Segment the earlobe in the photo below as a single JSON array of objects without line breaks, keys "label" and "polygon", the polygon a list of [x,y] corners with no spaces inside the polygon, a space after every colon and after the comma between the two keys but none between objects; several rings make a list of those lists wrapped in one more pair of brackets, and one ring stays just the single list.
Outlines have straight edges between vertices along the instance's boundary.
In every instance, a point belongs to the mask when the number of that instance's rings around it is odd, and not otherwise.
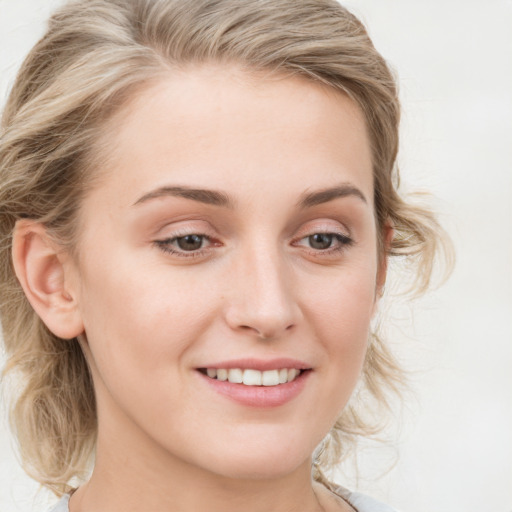
[{"label": "earlobe", "polygon": [[83,332],[83,326],[76,298],[70,285],[70,277],[66,271],[65,262],[67,257],[49,236],[45,227],[40,223],[29,220],[20,220],[16,224],[13,236],[12,257],[15,273],[30,303],[36,312],[52,333],[61,338],[68,339],[76,337]]}]

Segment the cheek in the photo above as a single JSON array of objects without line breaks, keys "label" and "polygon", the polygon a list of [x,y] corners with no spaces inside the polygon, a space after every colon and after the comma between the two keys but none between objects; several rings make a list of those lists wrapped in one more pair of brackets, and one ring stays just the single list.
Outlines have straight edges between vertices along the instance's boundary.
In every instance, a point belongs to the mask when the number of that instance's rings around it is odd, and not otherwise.
[{"label": "cheek", "polygon": [[172,411],[182,406],[182,401],[186,402],[190,392],[186,385],[187,357],[196,340],[201,337],[209,320],[207,305],[208,294],[200,286],[157,269],[146,268],[142,271],[132,271],[131,265],[120,264],[119,259],[115,272],[107,264],[88,273],[82,299],[84,322],[96,391],[103,418],[110,417],[117,411],[123,411],[150,430],[152,425],[161,424],[169,426],[173,424]]},{"label": "cheek", "polygon": [[174,362],[183,356],[194,338],[198,336],[208,312],[205,306],[207,295],[201,292],[201,287],[185,279],[178,279],[168,271],[162,273],[162,269],[147,267],[143,269],[129,261],[113,258],[115,265],[105,262],[100,266],[91,266],[83,272],[83,291],[81,299],[81,310],[89,345],[97,367],[103,373],[125,375],[129,373],[145,375],[153,374],[163,367],[165,362]]},{"label": "cheek", "polygon": [[317,324],[323,328],[330,338],[335,337],[343,337],[349,344],[351,339],[357,342],[357,334],[368,329],[375,305],[376,296],[375,292],[376,288],[375,269],[372,265],[361,266],[344,269],[328,278],[323,286],[311,287],[308,292],[309,302],[309,308],[318,319]]},{"label": "cheek", "polygon": [[307,301],[307,314],[315,331],[314,336],[319,340],[330,359],[330,364],[326,366],[337,381],[343,380],[343,387],[351,388],[355,383],[361,371],[367,348],[370,324],[373,314],[375,303],[375,266],[370,262],[345,268],[334,274],[327,281],[323,287],[310,286]]}]

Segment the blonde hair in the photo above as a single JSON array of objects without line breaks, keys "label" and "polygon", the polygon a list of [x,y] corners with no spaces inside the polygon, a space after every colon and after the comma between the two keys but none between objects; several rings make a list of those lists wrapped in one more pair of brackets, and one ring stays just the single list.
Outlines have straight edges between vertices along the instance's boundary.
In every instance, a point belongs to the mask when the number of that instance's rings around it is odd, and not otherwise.
[{"label": "blonde hair", "polygon": [[[371,143],[375,190],[375,215],[380,234],[390,221],[396,233],[388,253],[409,259],[417,277],[415,289],[423,292],[429,283],[435,253],[443,239],[442,231],[429,210],[408,203],[399,196],[396,164],[400,110],[395,80],[384,60],[376,50],[359,20],[333,0],[88,0],[85,6],[81,0],[68,3],[53,15],[46,34],[31,51],[20,70],[4,110],[0,138],[0,312],[8,361],[5,370],[19,376],[18,392],[10,414],[26,472],[59,495],[70,490],[70,480],[88,470],[94,448],[97,425],[94,392],[87,364],[76,339],[62,340],[51,333],[30,306],[12,269],[11,250],[13,228],[17,219],[28,218],[42,222],[59,241],[73,249],[79,236],[75,228],[77,212],[91,182],[92,171],[99,168],[99,129],[136,89],[179,65],[207,62],[235,62],[249,69],[299,75],[342,91],[356,102],[364,114]],[[361,382],[366,404],[352,402],[347,406],[318,455],[315,477],[322,481],[322,470],[346,454],[357,436],[376,432],[376,424],[367,421],[362,405],[370,409],[386,404],[386,394],[402,381],[402,372],[384,343],[375,335],[369,346]]]}]

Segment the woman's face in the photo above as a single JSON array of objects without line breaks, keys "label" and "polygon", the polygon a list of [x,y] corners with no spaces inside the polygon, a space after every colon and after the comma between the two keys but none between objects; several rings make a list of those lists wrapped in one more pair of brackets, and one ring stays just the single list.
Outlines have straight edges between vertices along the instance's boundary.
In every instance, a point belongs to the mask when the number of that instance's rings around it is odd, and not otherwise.
[{"label": "woman's face", "polygon": [[339,93],[301,78],[256,78],[234,68],[210,66],[181,72],[142,91],[110,123],[102,144],[110,149],[100,184],[86,197],[81,212],[81,235],[78,260],[69,270],[85,331],[84,344],[93,373],[99,412],[99,446],[108,444],[110,451],[129,450],[151,460],[173,461],[221,475],[251,478],[284,475],[308,463],[312,452],[331,427],[354,389],[364,361],[369,327],[383,270],[379,270],[370,149],[362,114],[351,100]]}]

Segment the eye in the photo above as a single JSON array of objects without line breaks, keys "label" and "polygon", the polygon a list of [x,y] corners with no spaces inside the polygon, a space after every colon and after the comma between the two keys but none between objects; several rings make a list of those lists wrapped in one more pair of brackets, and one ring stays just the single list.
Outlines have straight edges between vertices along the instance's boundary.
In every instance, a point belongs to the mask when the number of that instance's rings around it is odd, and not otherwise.
[{"label": "eye", "polygon": [[173,240],[178,248],[184,251],[193,251],[201,249],[203,246],[205,239],[203,235],[192,234],[181,237],[178,237]]},{"label": "eye", "polygon": [[155,245],[163,251],[180,257],[190,257],[201,256],[204,252],[208,250],[213,243],[209,237],[203,234],[193,233],[154,241]]},{"label": "eye", "polygon": [[330,248],[333,242],[334,234],[330,233],[317,233],[307,237],[310,247],[316,249],[320,250],[324,250]]},{"label": "eye", "polygon": [[293,244],[293,245],[310,249],[312,253],[328,254],[341,251],[352,244],[353,240],[348,236],[341,233],[325,232],[317,232],[302,238]]}]

